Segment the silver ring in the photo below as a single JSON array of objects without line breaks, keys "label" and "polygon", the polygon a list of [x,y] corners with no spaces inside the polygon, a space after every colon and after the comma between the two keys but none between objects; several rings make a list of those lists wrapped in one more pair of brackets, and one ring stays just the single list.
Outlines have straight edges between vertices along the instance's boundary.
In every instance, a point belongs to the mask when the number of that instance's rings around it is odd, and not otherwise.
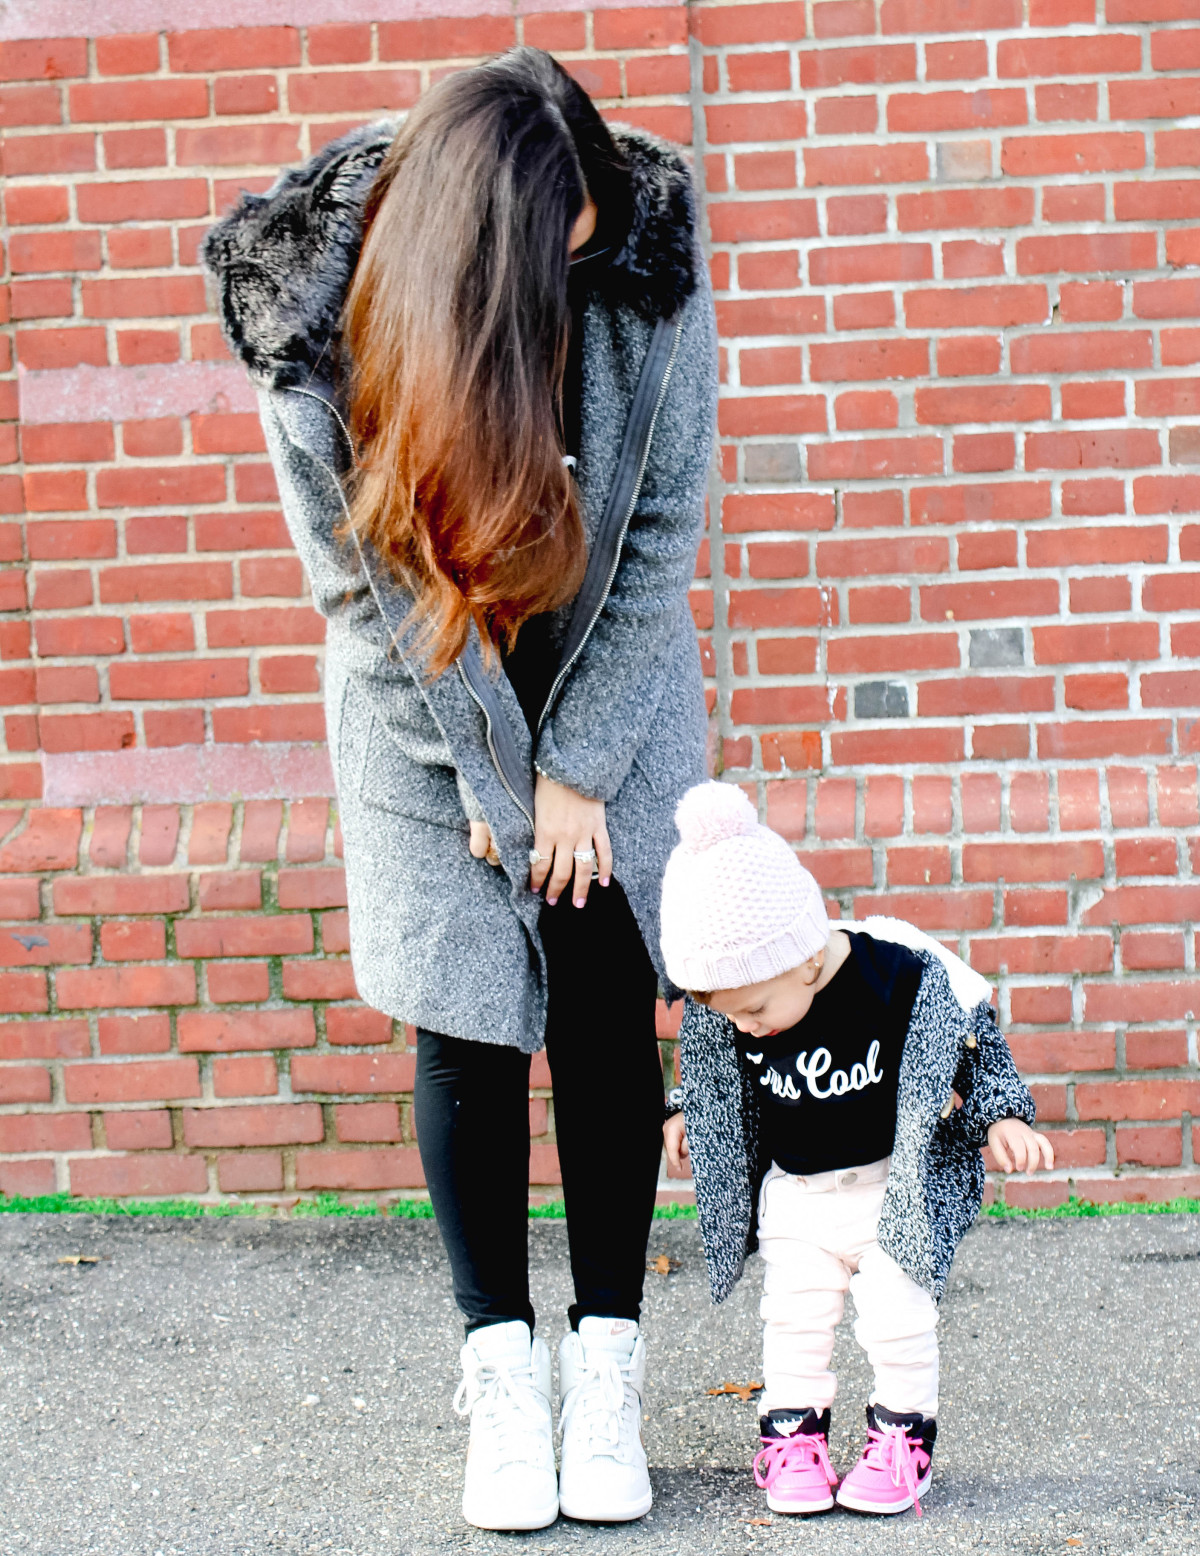
[{"label": "silver ring", "polygon": [[597,859],[597,854],[595,848],[594,847],[583,850],[577,850],[573,851],[573,856],[576,861],[580,863],[595,863]]},{"label": "silver ring", "polygon": [[531,866],[535,866],[543,861],[543,857],[539,851],[535,848],[530,848],[528,852],[528,861]]}]

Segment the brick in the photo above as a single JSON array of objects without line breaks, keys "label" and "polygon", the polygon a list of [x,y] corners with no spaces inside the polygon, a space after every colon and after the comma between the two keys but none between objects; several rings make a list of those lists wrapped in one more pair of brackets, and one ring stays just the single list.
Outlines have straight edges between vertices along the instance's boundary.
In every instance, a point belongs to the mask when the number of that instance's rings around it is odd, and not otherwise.
[{"label": "brick", "polygon": [[289,103],[293,112],[305,115],[338,112],[362,113],[365,109],[407,109],[416,101],[420,88],[420,72],[404,69],[381,69],[349,72],[295,73],[288,78]]},{"label": "brick", "polygon": [[[777,199],[768,201],[748,200],[712,202],[709,207],[710,227],[713,241],[718,243],[773,242],[816,237],[819,232],[816,203],[813,199]],[[718,320],[734,312],[733,305],[726,303],[718,311]],[[794,307],[804,300],[788,299]]]},{"label": "brick", "polygon": [[1075,1087],[1077,1112],[1080,1119],[1136,1119],[1151,1120],[1176,1117],[1184,1110],[1195,1112],[1200,1110],[1200,1081],[1125,1080],[1121,1081],[1078,1082]]},{"label": "brick", "polygon": [[299,126],[282,123],[218,125],[201,128],[179,128],[175,135],[175,160],[178,167],[270,164],[299,160]]},{"label": "brick", "polygon": [[247,696],[249,689],[248,662],[225,658],[161,662],[150,660],[111,666],[109,674],[111,695],[122,700],[145,700],[204,699]]},{"label": "brick", "polygon": [[1060,881],[1073,876],[1083,880],[1103,877],[1104,872],[1103,847],[1099,842],[1065,841],[1042,843],[965,843],[963,847],[963,881]]},{"label": "brick", "polygon": [[285,998],[297,1000],[336,1000],[357,998],[357,990],[350,962],[340,962],[324,958],[316,961],[285,962],[283,968],[283,991]]},{"label": "brick", "polygon": [[[165,925],[161,922],[134,921],[130,922],[110,922],[101,926],[100,937],[101,953],[106,961],[144,961],[163,960],[166,955]],[[86,961],[91,958],[73,958]]]},{"label": "brick", "polygon": [[[1005,285],[951,288],[928,288],[905,294],[905,315],[909,328],[1006,327],[1027,323],[1046,323],[1049,315],[1048,299],[1044,285]],[[1014,361],[1014,371],[1027,371],[1017,367]]]},{"label": "brick", "polygon": [[264,75],[249,75],[236,77],[219,77],[213,83],[213,111],[218,118],[228,115],[271,113],[279,108],[278,86],[275,77]]},{"label": "brick", "polygon": [[[806,134],[807,112],[804,103],[793,101],[743,104],[723,104],[710,106],[705,110],[709,143],[716,145],[733,142],[753,142],[800,139]],[[858,182],[853,179],[837,179],[836,182]]]},{"label": "brick", "polygon": [[174,71],[203,73],[235,69],[250,69],[298,64],[300,57],[300,34],[296,28],[280,26],[249,27],[240,26],[235,28],[199,30],[169,33],[167,39],[170,68]]},{"label": "brick", "polygon": [[967,930],[991,927],[993,915],[991,894],[986,892],[920,890],[911,892],[890,891],[884,896],[855,896],[854,913],[857,918],[877,913],[900,917],[928,930]]},{"label": "brick", "polygon": [[1113,1068],[1116,1058],[1116,1045],[1113,1033],[1069,1031],[1060,1033],[1026,1034],[1009,1038],[1014,1057],[1021,1071],[1039,1073],[1067,1072],[1075,1070],[1103,1070]]},{"label": "brick", "polygon": [[1115,1133],[1118,1163],[1165,1167],[1180,1165],[1182,1158],[1182,1132],[1179,1126],[1118,1128]]},{"label": "brick", "polygon": [[250,1096],[273,1096],[277,1093],[278,1078],[275,1057],[271,1055],[253,1055],[241,1057],[217,1057],[212,1062],[213,1095],[218,1098]]},{"label": "brick", "polygon": [[198,901],[202,911],[256,910],[262,907],[262,872],[242,869],[231,871],[219,871],[200,875],[198,883]]},{"label": "brick", "polygon": [[[310,608],[257,607],[226,611],[218,610],[208,612],[206,617],[207,639],[210,648],[249,647],[265,645],[323,644],[325,632],[324,620]],[[228,563],[200,564],[218,570],[220,578],[227,580],[218,592],[214,575],[213,593],[205,597],[218,598],[232,594],[232,581]],[[185,595],[163,595],[162,598],[185,598]]]},{"label": "brick", "polygon": [[[1061,1023],[1071,1020],[1072,997],[1070,988],[1064,986],[1026,987],[1013,988],[1010,993],[1011,1016],[1014,1023],[1033,1024]],[[1035,1099],[1040,1117],[1065,1118],[1065,1092],[1061,1110],[1046,1115],[1043,1109],[1041,1097],[1035,1091]]]},{"label": "brick", "polygon": [[[170,178],[157,180],[143,179],[78,185],[76,192],[78,218],[85,223],[106,224],[122,222],[166,221],[187,218],[203,218],[210,214],[208,183],[203,178]],[[206,312],[201,277],[176,277],[174,294],[169,288],[165,295],[182,301],[189,297],[200,297],[199,305],[179,312]],[[108,282],[104,286],[121,288],[110,296],[121,301],[135,301],[128,287],[144,283]],[[160,309],[144,308],[131,313],[131,317],[142,317]],[[97,296],[104,297],[111,294],[103,290]],[[161,284],[173,278],[157,278]]]},{"label": "brick", "polygon": [[916,193],[901,193],[896,196],[897,223],[901,232],[954,229],[1003,228],[1027,225],[1034,219],[1034,191],[1021,185],[994,189],[954,190],[927,190]]},{"label": "brick", "polygon": [[1053,580],[1036,580],[975,582],[925,585],[920,588],[921,617],[925,620],[973,620],[1055,614],[1058,610],[1058,585]]},{"label": "brick", "polygon": [[885,280],[907,280],[924,279],[932,276],[932,251],[928,245],[911,243],[883,243],[826,249],[816,248],[809,250],[809,277],[814,285],[856,285]]},{"label": "brick", "polygon": [[207,967],[207,984],[209,999],[214,1003],[251,1003],[264,1001],[270,997],[270,977],[268,965],[264,962],[212,963]]},{"label": "brick", "polygon": [[1200,805],[1197,792],[1197,771],[1195,767],[1175,767],[1160,766],[1156,772],[1158,817],[1161,824],[1167,826],[1194,826],[1200,823]]},{"label": "brick", "polygon": [[1183,1031],[1140,1032],[1131,1030],[1126,1033],[1126,1064],[1133,1068],[1180,1068],[1187,1064],[1187,1034]]},{"label": "brick", "polygon": [[[233,821],[233,806],[227,802],[210,802],[196,806],[193,814],[188,850],[188,863],[195,865],[223,864],[226,860]],[[205,876],[201,878],[201,892],[204,882],[214,877]],[[257,900],[251,906],[259,906]]]},{"label": "brick", "polygon": [[1000,939],[973,938],[971,944],[971,965],[982,974],[1037,975],[1106,972],[1112,969],[1112,941],[1108,935],[1081,936],[1056,934],[1011,936]]},{"label": "brick", "polygon": [[[1145,143],[1142,134],[1115,131],[1085,134],[1009,137],[1002,144],[1001,166],[1004,172],[1012,176],[1024,177],[1128,170],[1143,167],[1145,160]],[[1119,84],[1113,84],[1109,94],[1121,91]]]},{"label": "brick", "polygon": [[159,38],[156,33],[122,34],[98,37],[95,41],[97,69],[102,76],[141,75],[157,73],[160,63]]},{"label": "brick", "polygon": [[[104,1114],[105,1142],[110,1151],[161,1149],[170,1149],[173,1144],[172,1126],[169,1112],[163,1109],[123,1112],[109,1112]],[[89,1137],[85,1148],[90,1148],[90,1130]]]},{"label": "brick", "polygon": [[1045,758],[1079,759],[1118,755],[1136,756],[1167,752],[1170,748],[1171,734],[1170,720],[1130,719],[1121,720],[1097,720],[1071,725],[1040,725],[1037,732],[1039,756]]},{"label": "brick", "polygon": [[1049,419],[1051,412],[1050,386],[1031,384],[1002,384],[994,385],[917,388],[914,398],[917,422],[921,424],[950,424],[964,422],[1005,422]]},{"label": "brick", "polygon": [[291,1062],[292,1091],[332,1094],[360,1094],[374,1092],[411,1093],[415,1074],[415,1055],[408,1053],[377,1053],[361,1055],[344,1054],[330,1055],[296,1055]]},{"label": "brick", "polygon": [[[1045,38],[1005,39],[997,44],[997,72],[1000,77],[1051,77],[1063,75],[1100,75],[1141,71],[1141,39],[1135,34],[1098,34],[1093,36],[1075,35]],[[1114,109],[1113,118],[1126,117]]]},{"label": "brick", "polygon": [[876,729],[833,732],[830,742],[832,758],[836,765],[853,765],[858,763],[890,766],[924,763],[936,764],[961,761],[964,755],[963,730],[959,728],[923,726],[909,731]]},{"label": "brick", "polygon": [[425,1186],[418,1150],[413,1147],[395,1147],[390,1149],[351,1151],[299,1151],[296,1157],[296,1187],[302,1191],[313,1189],[370,1191],[394,1188],[416,1188]]},{"label": "brick", "polygon": [[142,864],[153,867],[167,865],[173,862],[176,851],[181,819],[178,807],[169,805],[147,805],[142,808],[139,844],[139,859]]},{"label": "brick", "polygon": [[153,1157],[125,1157],[119,1156],[73,1159],[69,1164],[71,1194],[89,1197],[149,1197],[200,1194],[207,1190],[207,1172],[202,1158],[180,1155],[164,1155]]},{"label": "brick", "polygon": [[880,15],[881,30],[885,35],[892,33],[978,31],[1015,28],[1021,26],[1022,10],[1018,0],[883,0]]},{"label": "brick", "polygon": [[239,1153],[217,1157],[217,1175],[219,1189],[224,1193],[272,1192],[283,1189],[283,1157],[277,1152],[256,1152],[250,1155]]},{"label": "brick", "polygon": [[108,1102],[135,1102],[197,1097],[201,1094],[197,1061],[188,1057],[159,1060],[123,1060],[106,1063],[85,1063],[66,1065],[63,1070],[64,1094],[67,1101],[74,1104],[102,1104]]},{"label": "brick", "polygon": [[323,742],[325,737],[324,707],[319,703],[292,703],[244,708],[216,708],[212,715],[213,738],[218,743],[298,742]]},{"label": "brick", "polygon": [[[919,181],[928,176],[928,161],[924,146],[913,143],[900,143],[890,146],[847,146],[807,147],[804,151],[805,184],[809,187],[903,183]],[[931,271],[922,268],[915,274],[926,275]],[[903,271],[904,278],[912,276],[914,271]]]},{"label": "brick", "polygon": [[1122,967],[1126,970],[1175,970],[1183,968],[1185,957],[1184,937],[1181,932],[1153,931],[1144,933],[1128,932],[1122,935],[1121,944]]},{"label": "brick", "polygon": [[696,35],[706,46],[715,47],[732,44],[776,43],[803,38],[806,34],[804,6],[796,0],[781,0],[781,3],[760,3],[715,7],[698,12],[692,20]]},{"label": "brick", "polygon": [[386,1102],[338,1104],[334,1107],[335,1126],[338,1140],[345,1143],[360,1142],[392,1143],[402,1139],[398,1104]]},{"label": "brick", "polygon": [[357,1007],[330,1007],[326,1013],[326,1030],[328,1041],[333,1044],[344,1045],[370,1045],[390,1042],[392,1037],[392,1018],[378,1011]]},{"label": "brick", "polygon": [[888,99],[887,121],[889,130],[901,134],[968,130],[974,128],[998,128],[1025,124],[1027,120],[1025,91],[1000,88],[980,92],[941,91],[916,94],[894,93]]},{"label": "brick", "polygon": [[[140,317],[155,315],[192,314],[203,312],[205,308],[203,281],[200,277],[182,275],[87,281],[82,282],[82,306],[86,316],[98,319]],[[125,473],[108,472],[111,481]]]},{"label": "brick", "polygon": [[211,957],[285,955],[307,952],[313,949],[312,920],[298,913],[257,917],[177,921],[176,927],[176,950],[181,957]]},{"label": "brick", "polygon": [[1153,622],[1113,622],[1071,626],[1035,626],[1032,631],[1035,663],[1040,664],[1069,664],[1081,662],[1116,661],[1155,659],[1159,657],[1159,627]]},{"label": "brick", "polygon": [[1106,891],[1101,901],[1083,912],[1081,921],[1086,925],[1118,924],[1123,925],[1151,923],[1174,924],[1200,918],[1200,886],[1184,885],[1157,885],[1153,886],[1123,886]]},{"label": "brick", "polygon": [[912,847],[908,848],[889,848],[887,856],[888,886],[949,885],[951,878],[950,857],[948,849],[941,847]]},{"label": "brick", "polygon": [[79,810],[42,808],[29,811],[24,829],[6,840],[0,848],[0,872],[47,871],[71,869],[77,864],[82,825],[82,814]]},{"label": "brick", "polygon": [[835,344],[815,343],[810,347],[811,376],[816,381],[874,380],[923,376],[929,372],[928,342],[921,340],[857,340],[853,342]]},{"label": "brick", "polygon": [[[100,598],[103,603],[116,604],[178,600],[197,600],[227,598],[232,594],[232,568],[228,562],[206,562],[194,563],[174,562],[167,564],[146,564],[102,569],[100,577]],[[231,645],[213,643],[210,636],[210,647]]]},{"label": "brick", "polygon": [[308,1144],[319,1142],[324,1138],[324,1125],[320,1105],[311,1103],[289,1104],[272,1103],[212,1108],[184,1108],[183,1113],[184,1143],[196,1148]]},{"label": "brick", "polygon": [[289,1049],[312,1046],[317,1039],[311,1010],[305,1010],[198,1012],[182,1013],[178,1021],[178,1044],[181,1052],[225,1052],[260,1049]]},{"label": "brick", "polygon": [[194,1004],[197,996],[194,969],[182,966],[148,967],[118,966],[105,968],[65,969],[56,975],[56,988],[59,1006],[65,1009],[89,1009],[117,1007]]},{"label": "brick", "polygon": [[171,1046],[170,1017],[163,1012],[135,1017],[121,1016],[101,1016],[98,1020],[99,1051],[102,1055],[140,1053],[167,1053]]}]

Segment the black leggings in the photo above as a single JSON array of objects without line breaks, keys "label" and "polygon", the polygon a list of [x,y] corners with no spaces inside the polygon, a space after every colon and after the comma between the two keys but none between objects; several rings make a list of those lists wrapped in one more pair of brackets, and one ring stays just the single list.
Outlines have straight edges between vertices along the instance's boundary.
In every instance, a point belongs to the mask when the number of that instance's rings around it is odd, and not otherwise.
[{"label": "black leggings", "polygon": [[[593,884],[585,909],[576,909],[565,892],[555,908],[543,907],[540,925],[550,973],[546,1041],[576,1301],[569,1311],[572,1328],[585,1315],[638,1319],[662,1144],[663,1084],[655,1031],[657,977],[627,899],[616,880],[606,889]],[[530,1058],[511,1047],[458,1039],[419,1029],[414,1103],[416,1129],[426,1181],[452,1271],[455,1296],[470,1329],[520,1318],[533,1325],[527,1262],[529,1156],[528,1097]]]}]

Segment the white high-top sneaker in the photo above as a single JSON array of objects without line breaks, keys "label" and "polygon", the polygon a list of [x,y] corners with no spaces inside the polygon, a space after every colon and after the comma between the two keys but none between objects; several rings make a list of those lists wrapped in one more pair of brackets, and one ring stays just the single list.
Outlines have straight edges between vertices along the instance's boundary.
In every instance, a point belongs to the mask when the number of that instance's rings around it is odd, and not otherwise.
[{"label": "white high-top sneaker", "polygon": [[653,1502],[640,1426],[646,1351],[636,1321],[586,1316],[580,1321],[579,1330],[565,1335],[559,1351],[562,1443],[559,1496],[561,1513],[573,1519],[598,1522],[630,1521],[646,1514]]},{"label": "white high-top sneaker", "polygon": [[554,1522],[559,1510],[555,1469],[551,1404],[551,1357],[544,1342],[533,1337],[523,1320],[480,1327],[472,1333],[460,1351],[464,1377],[453,1402],[457,1413],[470,1416],[470,1432],[462,1507],[465,1520],[479,1528],[507,1531],[540,1529]]}]

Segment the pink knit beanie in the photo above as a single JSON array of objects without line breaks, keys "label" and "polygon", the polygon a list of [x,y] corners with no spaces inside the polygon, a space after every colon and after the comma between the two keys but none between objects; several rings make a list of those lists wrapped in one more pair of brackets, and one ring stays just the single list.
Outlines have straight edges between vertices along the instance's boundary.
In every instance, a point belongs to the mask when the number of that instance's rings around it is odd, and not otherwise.
[{"label": "pink knit beanie", "polygon": [[831,929],[818,885],[783,838],[758,822],[755,810],[740,787],[708,781],[687,791],[674,813],[681,840],[667,862],[662,891],[661,943],[668,976],[681,988],[703,992],[737,988],[769,980],[800,965],[825,947]]}]

